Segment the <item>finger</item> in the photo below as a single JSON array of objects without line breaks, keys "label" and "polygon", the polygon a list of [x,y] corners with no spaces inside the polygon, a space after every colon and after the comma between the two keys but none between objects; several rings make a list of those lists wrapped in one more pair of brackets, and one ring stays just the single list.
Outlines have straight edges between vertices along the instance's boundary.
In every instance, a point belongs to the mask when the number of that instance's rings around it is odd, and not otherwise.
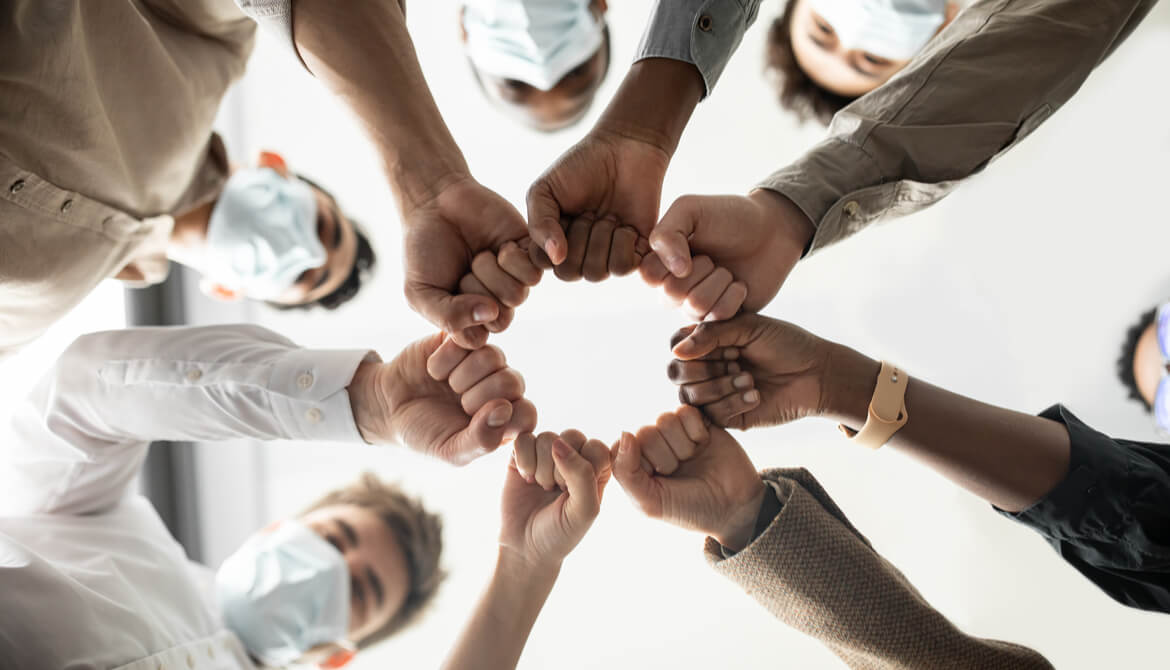
[{"label": "finger", "polygon": [[536,462],[536,437],[530,432],[523,432],[516,436],[513,448],[513,452],[518,472],[530,484],[535,481]]},{"label": "finger", "polygon": [[670,272],[662,262],[659,256],[654,253],[648,253],[643,257],[639,267],[640,274],[645,282],[651,286],[656,287],[661,286],[668,276],[672,276]]},{"label": "finger", "polygon": [[512,419],[506,427],[504,435],[505,441],[516,438],[520,435],[531,432],[536,428],[538,417],[536,407],[528,400],[522,398],[511,403],[513,408]]},{"label": "finger", "polygon": [[760,318],[750,314],[740,316],[728,321],[706,322],[699,325],[686,337],[673,347],[673,352],[678,359],[690,360],[705,357],[723,348],[722,358],[726,358],[733,355],[727,353],[727,349],[744,347],[752,341],[754,334],[752,320]]},{"label": "finger", "polygon": [[702,406],[702,411],[711,421],[720,426],[729,426],[734,418],[758,407],[760,400],[760,394],[758,390],[752,389],[741,393],[736,393],[709,404]]},{"label": "finger", "polygon": [[638,233],[634,228],[627,226],[619,226],[614,231],[608,257],[608,272],[615,276],[626,276],[638,268],[639,256],[637,252]]},{"label": "finger", "polygon": [[714,272],[715,266],[711,258],[707,256],[699,256],[693,259],[691,270],[686,277],[668,276],[663,284],[663,289],[666,295],[676,304],[681,304],[685,299],[692,289]]},{"label": "finger", "polygon": [[600,494],[597,483],[597,475],[591,463],[563,440],[557,438],[552,445],[552,454],[558,471],[563,474],[568,495],[563,512],[571,525],[590,524],[600,512]]},{"label": "finger", "polygon": [[680,390],[680,398],[685,398],[685,402],[690,405],[701,406],[715,402],[731,395],[748,391],[754,387],[754,379],[751,374],[745,372],[737,375],[731,375],[692,384],[684,385]]},{"label": "finger", "polygon": [[581,216],[572,221],[568,229],[567,237],[568,243],[568,250],[564,261],[553,268],[557,277],[564,281],[575,281],[581,278],[582,267],[587,249],[590,231],[593,221],[591,217]]},{"label": "finger", "polygon": [[[580,451],[586,442],[586,438],[584,434],[576,430],[571,429],[561,433],[560,438],[576,451]],[[566,490],[566,483],[563,475],[559,469],[554,470],[555,479],[557,484],[562,490]]]},{"label": "finger", "polygon": [[613,474],[621,486],[644,513],[653,518],[661,515],[661,502],[658,498],[652,476],[641,467],[642,458],[640,445],[633,435],[624,432],[615,448],[616,454],[613,458]]},{"label": "finger", "polygon": [[[467,294],[482,295],[496,299],[497,297],[474,274],[468,273],[460,281],[460,292]],[[514,317],[514,310],[504,305],[500,305],[498,317],[481,328],[491,332],[502,332],[510,324]]]},{"label": "finger", "polygon": [[[542,271],[532,260],[529,252],[515,242],[509,241],[501,247],[498,258],[498,265],[513,278],[525,286],[530,287],[538,284],[542,276]],[[540,249],[533,244],[532,248]]]},{"label": "finger", "polygon": [[568,247],[565,235],[560,223],[561,209],[549,183],[542,177],[529,188],[526,199],[530,235],[535,243],[534,247],[540,248],[552,264],[556,265],[564,261]]},{"label": "finger", "polygon": [[591,464],[597,479],[597,487],[600,495],[612,474],[612,466],[610,450],[600,440],[589,439],[580,450],[581,455]]},{"label": "finger", "polygon": [[647,426],[638,430],[636,436],[642,448],[643,456],[649,461],[655,472],[665,475],[670,475],[678,468],[679,462],[661,434],[655,426]]},{"label": "finger", "polygon": [[747,285],[743,282],[737,281],[731,284],[708,313],[704,320],[715,321],[723,321],[733,318],[742,308],[748,293]]},{"label": "finger", "polygon": [[701,216],[701,200],[693,196],[683,196],[676,200],[667,211],[651,233],[649,239],[651,247],[674,276],[682,278],[689,275],[692,267],[689,240],[696,228],[697,223]]},{"label": "finger", "polygon": [[486,343],[486,330],[482,335],[482,340],[468,341],[467,335],[459,332],[489,323],[499,317],[500,305],[493,299],[485,296],[469,294],[454,295],[444,289],[415,282],[407,285],[406,292],[409,303],[427,319],[445,331],[453,334],[460,346],[467,348],[477,348]]},{"label": "finger", "polygon": [[536,482],[548,492],[556,488],[555,472],[555,464],[551,455],[552,442],[559,438],[555,433],[543,432],[537,438],[536,454],[537,464],[535,475]]},{"label": "finger", "polygon": [[518,400],[523,397],[525,386],[524,380],[518,372],[510,368],[504,368],[488,376],[461,395],[460,402],[465,412],[472,414],[485,404],[496,399],[511,401]]},{"label": "finger", "polygon": [[589,282],[599,282],[608,277],[609,257],[616,225],[611,219],[602,219],[592,224],[582,267],[582,277]]},{"label": "finger", "polygon": [[709,438],[709,433],[705,421],[701,412],[696,408],[689,406],[683,406],[676,410],[676,412],[689,438],[698,445],[704,444]]},{"label": "finger", "polygon": [[674,383],[680,385],[692,384],[739,373],[741,369],[740,364],[735,361],[709,360],[683,361],[675,359],[670,362],[667,370],[668,378]]},{"label": "finger", "polygon": [[471,352],[461,347],[448,336],[437,349],[427,358],[427,371],[432,378],[438,381],[446,380],[451,373]]},{"label": "finger", "polygon": [[472,352],[452,370],[447,379],[449,386],[457,393],[462,394],[479,382],[497,371],[506,368],[506,358],[503,352],[497,347],[489,345]]},{"label": "finger", "polygon": [[726,268],[716,267],[712,272],[689,291],[684,301],[684,307],[690,316],[697,320],[703,320],[734,281],[732,274]]},{"label": "finger", "polygon": [[[504,442],[505,426],[512,413],[510,402],[499,400],[484,405],[472,418],[467,428],[455,436],[453,453],[447,455],[448,460],[457,465],[463,465],[495,450]],[[504,417],[501,421],[500,416]]]},{"label": "finger", "polygon": [[679,418],[674,412],[661,414],[657,420],[655,425],[677,460],[681,463],[691,458],[695,452],[695,444],[688,436]]},{"label": "finger", "polygon": [[672,350],[680,342],[690,335],[690,333],[700,325],[696,323],[685,326],[676,331],[670,338],[670,346]]},{"label": "finger", "polygon": [[500,267],[496,255],[488,250],[475,256],[472,262],[472,273],[487,290],[504,305],[510,307],[516,307],[523,303],[528,294],[528,288],[514,278]]}]

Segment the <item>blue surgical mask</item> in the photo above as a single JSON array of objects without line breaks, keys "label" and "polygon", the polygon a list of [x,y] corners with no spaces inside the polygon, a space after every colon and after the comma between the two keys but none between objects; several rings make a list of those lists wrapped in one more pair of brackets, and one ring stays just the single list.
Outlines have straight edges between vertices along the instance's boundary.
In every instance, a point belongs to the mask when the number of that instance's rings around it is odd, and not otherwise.
[{"label": "blue surgical mask", "polygon": [[913,58],[939,30],[946,18],[946,0],[809,0],[810,7],[829,24],[844,49],[864,51],[878,57],[895,60],[908,60]]},{"label": "blue surgical mask", "polygon": [[345,641],[349,622],[349,575],[346,563],[335,547],[298,521],[284,521],[274,529],[256,534],[223,562],[216,575],[216,590],[226,624],[242,641],[251,655],[268,665],[281,666],[295,662],[307,651],[319,644]]},{"label": "blue surgical mask", "polygon": [[497,77],[518,80],[542,90],[550,90],[570,71],[592,57],[601,46],[603,38],[603,23],[594,13],[588,0],[468,0],[463,21],[467,37],[467,55],[478,70]]},{"label": "blue surgical mask", "polygon": [[302,273],[325,264],[326,252],[318,237],[316,200],[310,187],[299,179],[285,177],[271,168],[240,169],[227,181],[211,214],[207,233],[205,270],[209,279],[256,299],[274,300],[291,287]]}]

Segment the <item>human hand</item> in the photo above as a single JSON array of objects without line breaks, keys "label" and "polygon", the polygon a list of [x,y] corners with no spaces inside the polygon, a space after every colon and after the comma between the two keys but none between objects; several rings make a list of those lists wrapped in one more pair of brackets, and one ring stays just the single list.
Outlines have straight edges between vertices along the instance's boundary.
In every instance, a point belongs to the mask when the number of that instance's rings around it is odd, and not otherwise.
[{"label": "human hand", "polygon": [[706,425],[700,413],[693,407],[685,406],[672,413],[662,414],[655,425],[640,428],[635,435],[624,433],[615,448],[613,463],[614,475],[621,486],[646,515],[688,529],[706,533],[728,548],[737,552],[749,544],[765,491],[763,482],[742,447],[722,428]]},{"label": "human hand", "polygon": [[506,306],[491,296],[473,293],[457,294],[462,278],[471,271],[473,259],[481,252],[500,252],[506,242],[521,240],[528,234],[522,216],[508,202],[467,175],[460,175],[436,188],[435,194],[418,205],[404,205],[405,295],[413,308],[452,337],[460,346],[470,349],[482,347],[487,341],[489,324],[496,330],[504,329],[499,321]]},{"label": "human hand", "polygon": [[692,260],[692,254],[709,256],[714,265],[723,268],[747,287],[743,305],[753,311],[763,308],[772,300],[804,251],[815,229],[801,211],[785,197],[765,189],[758,189],[748,196],[683,196],[675,201],[648,237],[653,253],[644,256],[640,270],[644,279],[651,284],[660,284],[671,276],[683,280],[702,268]]},{"label": "human hand", "polygon": [[465,350],[440,333],[412,343],[389,363],[364,362],[360,365],[349,387],[355,422],[364,440],[372,444],[397,443],[456,465],[463,465],[491,451],[520,433],[532,430],[536,424],[536,408],[523,397],[524,381],[518,373],[507,366],[502,352],[492,346],[473,351]]},{"label": "human hand", "polygon": [[602,442],[588,439],[579,431],[569,430],[558,435],[548,432],[535,436],[530,433],[522,434],[515,440],[513,458],[509,464],[502,499],[501,550],[535,568],[558,567],[564,558],[579,543],[599,513],[602,495],[611,475],[610,452]]},{"label": "human hand", "polygon": [[530,187],[527,197],[530,234],[534,243],[531,250],[534,262],[544,269],[552,268],[561,280],[574,281],[583,277],[589,281],[599,281],[611,275],[625,275],[636,269],[649,248],[646,240],[656,221],[664,178],[671,152],[651,140],[632,133],[600,128],[596,128],[566,152]]},{"label": "human hand", "polygon": [[677,306],[681,307],[695,321],[727,320],[739,312],[747,296],[747,287],[745,283],[734,278],[728,269],[716,266],[710,257],[703,255],[693,258],[692,268],[686,277],[676,277],[664,271],[660,273],[642,273],[645,280],[653,286],[660,286],[668,298]]},{"label": "human hand", "polygon": [[792,324],[753,314],[741,314],[732,320],[694,325],[682,329],[673,336],[671,342],[676,359],[668,365],[668,377],[680,387],[680,398],[683,402],[698,407],[717,425],[742,429],[779,424],[824,412],[823,378],[829,366],[834,345]]},{"label": "human hand", "polygon": [[497,300],[501,305],[498,319],[485,327],[491,332],[499,332],[507,328],[513,320],[516,308],[526,300],[531,288],[540,282],[543,272],[530,258],[528,250],[532,240],[526,237],[516,242],[510,241],[503,244],[498,253],[483,251],[476,255],[471,264],[471,271],[460,280],[459,288],[463,293],[488,296]]}]

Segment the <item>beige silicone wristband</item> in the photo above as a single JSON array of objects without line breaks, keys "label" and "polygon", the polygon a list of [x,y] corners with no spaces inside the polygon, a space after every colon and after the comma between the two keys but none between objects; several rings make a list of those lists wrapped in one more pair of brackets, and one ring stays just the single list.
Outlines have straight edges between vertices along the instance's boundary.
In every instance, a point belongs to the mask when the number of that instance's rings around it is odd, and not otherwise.
[{"label": "beige silicone wristband", "polygon": [[872,449],[881,448],[908,421],[908,415],[904,399],[909,378],[905,373],[886,361],[883,360],[869,408],[867,420],[861,430],[855,433],[842,424],[838,426],[853,442]]}]

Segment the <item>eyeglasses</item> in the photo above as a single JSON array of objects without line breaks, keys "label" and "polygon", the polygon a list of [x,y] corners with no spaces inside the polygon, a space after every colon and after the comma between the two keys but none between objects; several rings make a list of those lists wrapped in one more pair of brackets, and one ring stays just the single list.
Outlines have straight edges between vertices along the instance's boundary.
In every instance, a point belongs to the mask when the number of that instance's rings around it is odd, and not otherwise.
[{"label": "eyeglasses", "polygon": [[1156,336],[1163,361],[1163,370],[1161,379],[1156,390],[1153,406],[1155,418],[1158,428],[1166,434],[1170,434],[1170,372],[1167,372],[1166,365],[1170,363],[1170,302],[1159,306],[1155,316]]}]

